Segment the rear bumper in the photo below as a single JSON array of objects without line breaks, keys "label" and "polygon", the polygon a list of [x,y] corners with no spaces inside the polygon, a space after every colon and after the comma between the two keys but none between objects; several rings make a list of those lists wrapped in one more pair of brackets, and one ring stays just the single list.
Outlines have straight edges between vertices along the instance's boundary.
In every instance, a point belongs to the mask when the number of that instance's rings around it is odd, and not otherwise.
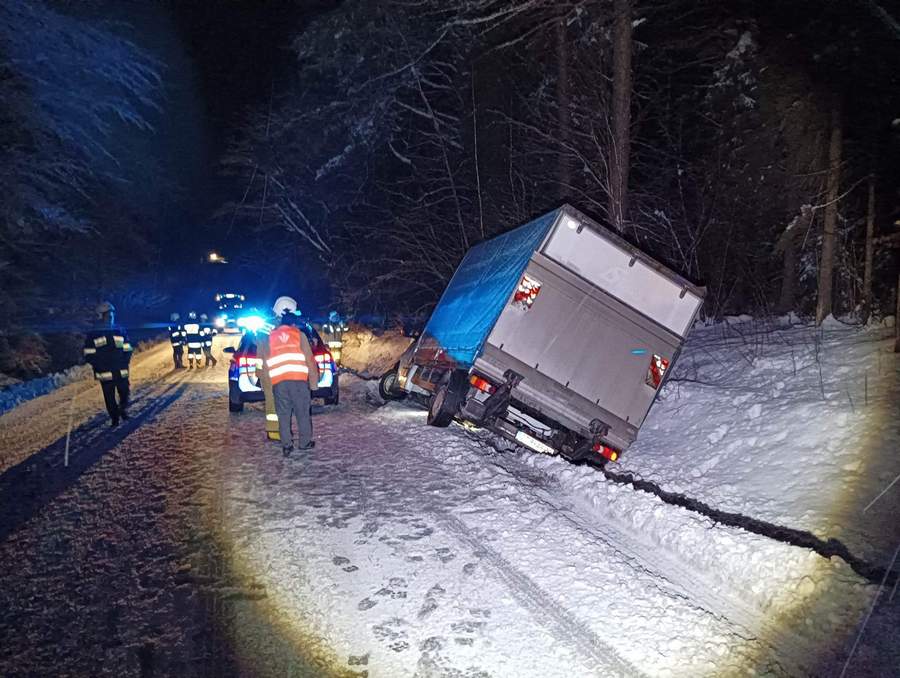
[{"label": "rear bumper", "polygon": [[[231,394],[239,395],[240,401],[244,403],[255,402],[263,402],[265,399],[265,394],[263,390],[241,390],[237,384],[237,380],[231,379],[229,385],[229,389]],[[334,395],[334,386],[325,388],[315,389],[311,391],[311,398],[326,398],[331,399]]]},{"label": "rear bumper", "polygon": [[609,432],[601,438],[608,444],[624,452],[637,438],[637,427],[542,374],[531,367],[504,353],[490,344],[486,344],[483,355],[476,360],[474,369],[500,384],[504,379],[504,374],[508,368],[523,376],[523,380],[512,390],[511,398],[586,438],[592,438],[590,426],[592,420],[597,419],[609,427]]},{"label": "rear bumper", "polygon": [[265,396],[263,391],[240,391],[241,397],[241,402],[261,402],[265,400]]},{"label": "rear bumper", "polygon": [[317,389],[311,391],[311,398],[333,398],[333,387]]}]

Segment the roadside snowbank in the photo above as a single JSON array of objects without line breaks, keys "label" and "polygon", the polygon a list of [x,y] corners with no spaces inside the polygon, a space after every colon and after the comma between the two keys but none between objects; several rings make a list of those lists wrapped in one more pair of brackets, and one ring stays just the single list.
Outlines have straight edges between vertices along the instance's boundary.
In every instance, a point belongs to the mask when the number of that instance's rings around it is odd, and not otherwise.
[{"label": "roadside snowbank", "polygon": [[[0,391],[0,416],[20,404],[48,394],[63,386],[91,378],[92,374],[89,365],[76,365],[64,371],[25,381],[15,381]],[[135,348],[135,355],[139,354],[156,345],[163,340],[156,339],[139,342]]]},{"label": "roadside snowbank", "polygon": [[[46,393],[36,393],[0,416],[0,473],[28,458],[33,453],[51,444],[67,431],[69,416],[75,429],[100,412],[105,412],[101,391],[92,378],[89,369],[81,373],[76,369],[71,379],[57,384]],[[172,354],[168,342],[147,342],[139,345],[131,365],[131,377],[132,393],[135,394],[142,383],[160,378],[172,370]]]},{"label": "roadside snowbank", "polygon": [[47,394],[65,385],[88,378],[91,374],[89,365],[76,365],[65,371],[38,378],[16,383],[0,391],[0,415],[22,403]]},{"label": "roadside snowbank", "polygon": [[900,486],[881,494],[900,473],[900,426],[897,419],[897,404],[900,400],[900,356],[893,354],[889,331],[876,327],[861,330],[830,319],[821,328],[781,325],[765,322],[742,322],[697,328],[689,337],[672,379],[668,382],[642,428],[637,442],[610,469],[628,472],[659,485],[666,491],[683,494],[719,509],[810,532],[823,539],[839,538],[857,555],[886,566],[900,538]]},{"label": "roadside snowbank", "polygon": [[379,377],[386,371],[393,366],[413,340],[403,335],[399,330],[388,330],[381,333],[376,333],[371,329],[355,325],[343,335],[342,366],[347,368],[365,378],[372,378]]}]

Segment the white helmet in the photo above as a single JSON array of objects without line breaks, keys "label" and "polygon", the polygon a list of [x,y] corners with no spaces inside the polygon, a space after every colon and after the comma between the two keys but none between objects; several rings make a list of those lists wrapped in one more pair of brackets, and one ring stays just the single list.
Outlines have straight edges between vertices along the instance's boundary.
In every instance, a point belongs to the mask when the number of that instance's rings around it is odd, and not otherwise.
[{"label": "white helmet", "polygon": [[195,311],[190,311],[188,314],[188,318],[192,320],[196,320],[197,319],[197,315]]},{"label": "white helmet", "polygon": [[115,308],[112,303],[107,301],[103,301],[97,306],[95,310],[98,317],[100,317],[106,314],[111,314],[115,313]]},{"label": "white helmet", "polygon": [[208,317],[205,313],[201,313],[200,315],[200,319],[205,322],[208,318]]},{"label": "white helmet", "polygon": [[176,312],[171,314],[170,319],[173,322],[178,321],[180,318],[180,314]]},{"label": "white helmet", "polygon": [[297,309],[297,302],[292,297],[286,296],[280,296],[275,302],[272,309],[276,316],[279,317],[287,313],[296,313]]}]

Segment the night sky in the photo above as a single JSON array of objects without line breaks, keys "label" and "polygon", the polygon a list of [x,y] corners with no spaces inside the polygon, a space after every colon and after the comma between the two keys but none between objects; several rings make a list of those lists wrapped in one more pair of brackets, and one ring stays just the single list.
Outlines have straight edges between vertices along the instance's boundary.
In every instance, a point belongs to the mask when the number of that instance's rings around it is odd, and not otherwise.
[{"label": "night sky", "polygon": [[282,257],[301,257],[283,231],[257,232],[255,214],[222,207],[239,200],[246,187],[243,181],[223,174],[221,163],[230,137],[247,117],[249,108],[267,100],[274,84],[293,77],[293,56],[288,43],[309,20],[338,3],[331,0],[312,0],[297,2],[212,2],[169,0],[161,4],[133,3],[124,8],[123,18],[132,25],[137,43],[153,50],[166,65],[167,97],[166,108],[155,143],[164,149],[177,185],[167,209],[167,221],[159,227],[168,282],[182,302],[204,307],[212,290],[228,287],[247,293],[256,301],[266,301],[279,286],[302,287],[309,304],[317,305],[327,293],[319,273],[314,280],[298,278],[287,263],[278,262],[274,268],[261,260],[259,270],[234,267],[211,267],[198,263],[211,248],[233,258],[237,242],[264,251],[267,244],[277,243]]}]

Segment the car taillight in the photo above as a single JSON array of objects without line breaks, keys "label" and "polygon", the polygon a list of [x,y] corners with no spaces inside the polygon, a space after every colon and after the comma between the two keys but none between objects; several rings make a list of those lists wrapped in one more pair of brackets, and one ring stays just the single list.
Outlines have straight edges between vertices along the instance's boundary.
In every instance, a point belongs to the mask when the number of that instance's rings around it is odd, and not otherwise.
[{"label": "car taillight", "polygon": [[618,451],[600,442],[596,442],[593,446],[592,450],[610,461],[616,461],[619,455]]},{"label": "car taillight", "polygon": [[513,298],[513,303],[527,310],[531,308],[542,287],[541,283],[527,275],[524,275],[517,288]]},{"label": "car taillight", "polygon": [[470,376],[470,384],[480,391],[491,394],[496,390],[495,386],[485,379],[477,375],[474,374]]},{"label": "car taillight", "polygon": [[326,351],[322,353],[316,354],[314,357],[316,361],[317,365],[320,369],[325,368],[323,369],[333,370],[333,359],[330,353]]},{"label": "car taillight", "polygon": [[249,374],[257,369],[259,361],[255,356],[241,355],[235,355],[232,359],[232,363],[237,365],[242,374]]}]

